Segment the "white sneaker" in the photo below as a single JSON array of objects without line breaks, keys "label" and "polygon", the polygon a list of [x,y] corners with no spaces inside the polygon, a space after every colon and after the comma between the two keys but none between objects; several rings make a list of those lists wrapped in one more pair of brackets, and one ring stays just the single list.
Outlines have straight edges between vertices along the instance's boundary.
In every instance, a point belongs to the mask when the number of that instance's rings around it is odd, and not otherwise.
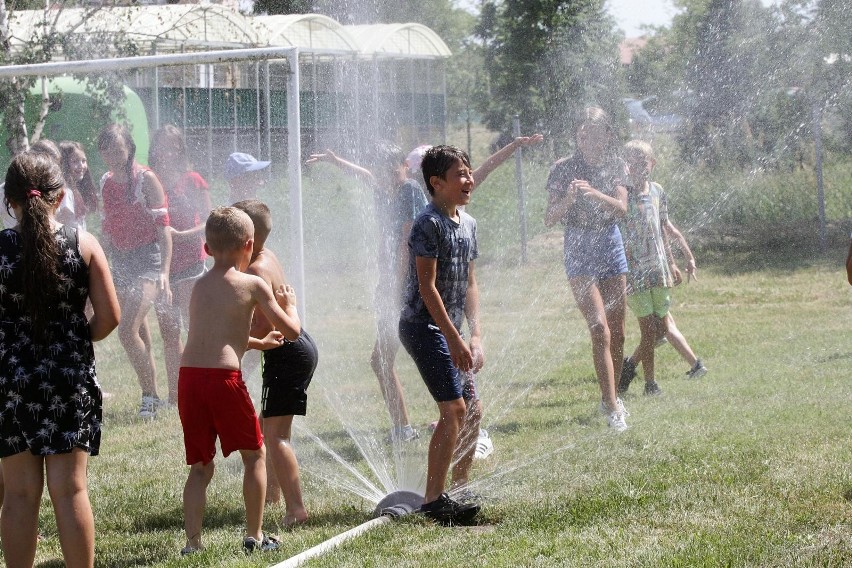
[{"label": "white sneaker", "polygon": [[474,459],[485,459],[493,453],[494,449],[493,443],[487,431],[483,429],[480,429],[478,438],[476,444],[474,456]]},{"label": "white sneaker", "polygon": [[[623,401],[620,397],[616,397],[616,410],[621,413],[626,417],[630,416],[629,412],[624,405]],[[602,415],[607,416],[610,412],[603,400],[601,400],[599,407],[599,411]]]},{"label": "white sneaker", "polygon": [[607,419],[609,427],[613,428],[617,432],[623,432],[629,428],[625,421],[625,417],[623,413],[618,411],[616,411],[609,414]]},{"label": "white sneaker", "polygon": [[159,399],[153,396],[142,396],[139,412],[139,417],[145,419],[152,419],[156,417],[158,409],[161,403]]},{"label": "white sneaker", "polygon": [[389,443],[406,442],[415,440],[419,438],[419,432],[409,424],[401,427],[393,427],[388,438]]}]

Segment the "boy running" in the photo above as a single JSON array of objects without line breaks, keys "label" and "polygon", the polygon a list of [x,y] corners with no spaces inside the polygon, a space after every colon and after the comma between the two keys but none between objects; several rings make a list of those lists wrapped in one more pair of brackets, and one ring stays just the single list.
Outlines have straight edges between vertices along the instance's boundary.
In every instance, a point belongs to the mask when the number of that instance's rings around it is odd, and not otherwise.
[{"label": "boy running", "polygon": [[[655,380],[654,367],[654,349],[657,338],[666,335],[666,324],[671,301],[669,289],[681,282],[681,274],[674,260],[665,228],[668,218],[666,198],[661,186],[648,180],[656,162],[650,144],[635,139],[624,146],[629,179],[627,212],[624,222],[624,241],[628,265],[627,292],[627,304],[638,318],[641,336],[635,359],[643,363],[646,395],[660,395],[662,391]],[[619,388],[620,392],[626,391],[627,384]]]}]

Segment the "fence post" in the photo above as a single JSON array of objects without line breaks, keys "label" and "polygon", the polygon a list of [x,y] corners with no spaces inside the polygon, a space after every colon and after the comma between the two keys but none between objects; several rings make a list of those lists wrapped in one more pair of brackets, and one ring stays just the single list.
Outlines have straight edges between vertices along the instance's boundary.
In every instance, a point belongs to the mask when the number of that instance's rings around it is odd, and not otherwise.
[{"label": "fence post", "polygon": [[[525,202],[525,193],[523,175],[522,152],[522,148],[518,147],[515,151],[515,171],[518,199],[518,210],[521,252],[521,263],[526,264],[528,260],[527,255],[527,222]],[[515,115],[513,119],[513,133],[515,138],[520,137],[520,124],[519,115]]]}]

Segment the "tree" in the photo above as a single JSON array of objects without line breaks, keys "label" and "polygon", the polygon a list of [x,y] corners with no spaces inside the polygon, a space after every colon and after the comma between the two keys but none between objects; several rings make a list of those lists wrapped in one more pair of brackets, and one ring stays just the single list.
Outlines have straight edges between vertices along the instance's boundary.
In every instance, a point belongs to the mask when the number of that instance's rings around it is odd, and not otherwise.
[{"label": "tree", "polygon": [[267,14],[271,15],[278,14],[292,14],[309,13],[313,12],[313,3],[309,0],[255,0],[252,11],[256,14]]},{"label": "tree", "polygon": [[754,134],[750,118],[753,111],[777,82],[777,74],[766,63],[767,44],[765,39],[773,26],[759,0],[709,0],[703,14],[698,20],[693,52],[686,62],[685,83],[693,98],[690,113],[689,129],[682,141],[682,148],[689,155],[701,156],[711,165],[717,165],[721,161],[731,161],[743,166],[754,162]]},{"label": "tree", "polygon": [[[852,20],[849,0],[787,0],[778,6],[767,7],[757,0],[679,0],[675,3],[682,10],[673,20],[671,29],[660,29],[636,57],[627,75],[631,91],[640,96],[654,94],[675,103],[680,102],[680,112],[688,117],[686,130],[678,137],[682,155],[689,161],[714,167],[724,163],[741,167],[794,165],[803,163],[810,140],[806,132],[810,124],[813,104],[829,109],[843,119],[850,102],[850,61],[841,55],[852,53],[848,29]],[[837,128],[836,134],[849,140],[848,128]]]},{"label": "tree", "polygon": [[852,150],[852,72],[852,38],[848,32],[852,22],[852,3],[848,0],[789,0],[784,5],[785,13],[798,29],[799,40],[791,50],[796,65],[790,65],[790,71],[810,105],[835,117],[835,127],[831,129],[829,143],[844,151]]},{"label": "tree", "polygon": [[562,143],[572,137],[571,118],[580,107],[595,103],[620,116],[623,112],[620,100],[623,82],[618,57],[619,36],[616,32],[614,22],[606,12],[604,2],[600,0],[506,0],[502,2],[489,1],[484,4],[476,34],[483,43],[490,90],[487,106],[484,110],[487,125],[493,129],[506,131],[511,123],[513,115],[520,114],[523,125],[545,132],[552,139]]},{"label": "tree", "polygon": [[[50,5],[36,17],[37,11],[28,12],[25,16],[34,18],[30,37],[15,37],[15,13],[8,10],[5,2],[0,2],[0,65],[22,65],[48,62],[61,57],[70,60],[102,57],[104,45],[111,45],[113,52],[122,57],[138,54],[138,47],[120,32],[89,29],[83,34],[78,34],[101,7],[90,7],[71,12],[66,11],[74,5],[70,2]],[[28,149],[29,143],[39,139],[46,118],[51,109],[52,101],[45,90],[42,94],[39,113],[30,136],[25,118],[27,97],[39,78],[32,75],[24,75],[0,81],[0,107],[3,111],[3,122],[7,135],[6,145],[12,155]],[[103,73],[75,77],[87,83],[87,91],[92,99],[95,118],[105,122],[114,110],[121,112],[124,95],[123,87],[124,77],[121,73]],[[21,2],[22,7],[30,7],[34,2]],[[131,29],[132,23],[128,22],[127,29]]]}]

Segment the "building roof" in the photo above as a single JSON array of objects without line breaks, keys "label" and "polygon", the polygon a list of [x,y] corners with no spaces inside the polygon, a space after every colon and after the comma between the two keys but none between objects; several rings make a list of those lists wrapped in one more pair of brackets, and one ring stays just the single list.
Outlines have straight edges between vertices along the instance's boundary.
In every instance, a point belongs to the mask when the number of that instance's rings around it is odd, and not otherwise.
[{"label": "building roof", "polygon": [[629,38],[622,41],[619,45],[619,51],[621,64],[626,66],[631,64],[634,56],[639,51],[648,43],[648,36],[639,36],[641,37]]},{"label": "building roof", "polygon": [[54,8],[46,12],[42,10],[17,10],[11,13],[9,22],[13,48],[20,48],[33,37],[53,29],[63,34],[74,33],[85,39],[100,41],[113,35],[123,37],[138,43],[143,52],[178,52],[188,50],[278,46],[285,47],[296,46],[305,53],[346,54],[363,57],[391,57],[429,59],[450,57],[451,53],[444,41],[429,27],[415,23],[356,26],[343,26],[331,18],[317,14],[262,16],[249,17],[222,5],[208,4],[181,4],[177,5],[146,5],[94,8]]},{"label": "building roof", "polygon": [[414,23],[395,24],[351,25],[345,27],[359,43],[361,56],[444,58],[451,56],[451,52],[446,44],[435,32],[425,25]]},{"label": "building roof", "polygon": [[256,16],[250,19],[256,30],[259,44],[266,46],[294,46],[308,51],[317,50],[329,50],[343,53],[356,54],[359,50],[359,45],[353,36],[339,23],[335,20],[326,16],[317,14],[292,14],[282,15]]}]

